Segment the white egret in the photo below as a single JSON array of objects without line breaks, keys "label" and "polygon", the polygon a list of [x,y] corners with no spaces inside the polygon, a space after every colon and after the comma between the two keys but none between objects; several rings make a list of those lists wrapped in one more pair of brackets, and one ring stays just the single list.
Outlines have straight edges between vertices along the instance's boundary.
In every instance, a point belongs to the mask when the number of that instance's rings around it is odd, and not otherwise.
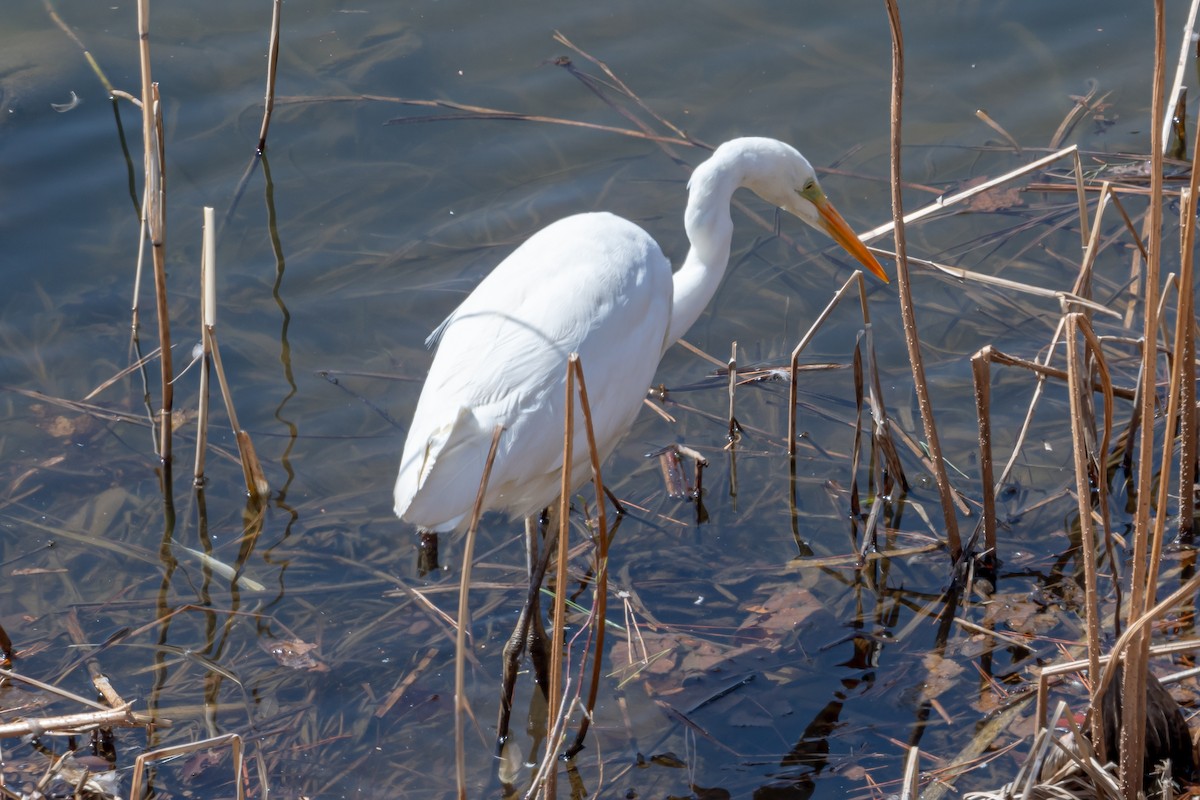
[{"label": "white egret", "polygon": [[[676,273],[652,237],[636,224],[606,212],[570,216],[541,229],[503,260],[434,332],[427,342],[438,346],[411,423],[395,487],[395,514],[426,532],[446,532],[465,526],[475,500],[496,425],[504,426],[482,507],[527,519],[527,537],[535,537],[537,514],[557,498],[560,486],[566,362],[570,353],[578,352],[591,390],[592,421],[600,459],[605,459],[635,419],[664,351],[690,329],[715,293],[728,266],[733,229],[729,201],[740,186],[826,232],[877,277],[888,282],[886,273],[827,199],[809,162],[793,147],[770,138],[738,138],[722,145],[691,174],[684,226],[692,247]],[[584,426],[576,425],[571,476],[579,486],[591,477]],[[506,652],[514,666],[523,642],[515,635]],[[536,635],[541,626],[537,607],[526,609]]]}]

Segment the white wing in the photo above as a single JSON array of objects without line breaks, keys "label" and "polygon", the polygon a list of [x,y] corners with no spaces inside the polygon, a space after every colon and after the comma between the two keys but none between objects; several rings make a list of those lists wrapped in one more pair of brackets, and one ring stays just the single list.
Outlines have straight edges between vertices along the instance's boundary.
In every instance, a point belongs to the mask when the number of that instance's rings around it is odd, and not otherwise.
[{"label": "white wing", "polygon": [[[539,231],[500,263],[439,328],[440,342],[410,427],[395,489],[395,513],[414,524],[432,530],[451,530],[465,521],[474,502],[494,428],[499,424],[505,428],[483,507],[525,516],[547,506],[558,494],[564,417],[565,371],[569,353],[579,352],[589,389],[595,432],[601,458],[605,458],[635,418],[658,363],[670,319],[672,288],[670,264],[651,237],[636,225],[608,213],[571,216]],[[576,486],[588,480],[586,437],[578,410],[571,481]]]}]

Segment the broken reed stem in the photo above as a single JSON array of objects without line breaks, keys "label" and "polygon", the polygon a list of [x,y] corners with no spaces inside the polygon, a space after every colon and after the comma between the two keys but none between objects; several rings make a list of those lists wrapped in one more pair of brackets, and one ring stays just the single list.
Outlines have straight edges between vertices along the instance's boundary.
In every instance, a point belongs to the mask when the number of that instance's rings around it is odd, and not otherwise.
[{"label": "broken reed stem", "polygon": [[231,392],[223,369],[215,327],[208,327],[205,332],[211,347],[212,363],[217,375],[219,385],[230,422],[235,435],[247,491],[252,498],[259,499],[266,497],[269,493],[270,489],[248,433],[239,426]]},{"label": "broken reed stem", "polygon": [[[1151,119],[1150,207],[1148,225],[1148,258],[1146,262],[1141,379],[1140,421],[1133,551],[1133,564],[1128,620],[1139,618],[1153,602],[1158,570],[1157,558],[1161,552],[1161,523],[1166,513],[1165,505],[1158,508],[1158,521],[1151,530],[1150,518],[1153,499],[1155,383],[1157,356],[1157,310],[1162,242],[1163,196],[1162,112],[1165,75],[1165,13],[1163,0],[1154,0],[1155,48]],[[1149,643],[1148,629],[1138,628],[1128,651],[1123,674],[1120,774],[1126,800],[1137,800],[1143,781],[1143,748],[1145,728],[1146,661]]]},{"label": "broken reed stem", "polygon": [[[270,488],[249,435],[239,424],[231,392],[224,372],[215,331],[216,317],[216,262],[215,225],[212,208],[205,207],[202,315],[202,336],[206,368],[202,372],[202,403],[207,404],[207,381],[205,375],[209,358],[216,372],[220,389],[230,423],[236,439],[247,492],[252,499],[258,500],[267,496]],[[203,456],[197,452],[197,486],[202,480]],[[207,433],[206,420],[203,420],[197,448],[202,445]]]},{"label": "broken reed stem", "polygon": [[211,360],[211,343],[207,334],[208,329],[215,326],[216,307],[215,300],[215,243],[214,208],[205,206],[203,212],[201,268],[200,272],[201,286],[201,347],[197,426],[197,439],[194,470],[194,485],[199,488],[204,482],[204,475],[209,412]]},{"label": "broken reed stem", "polygon": [[458,614],[456,626],[455,671],[455,712],[454,716],[456,776],[459,800],[466,800],[465,731],[465,720],[468,709],[465,687],[466,633],[470,626],[469,593],[475,540],[487,487],[499,442],[504,429],[502,425],[496,425],[485,462],[483,473],[474,503],[464,545],[460,578]]},{"label": "broken reed stem", "polygon": [[957,562],[962,552],[953,495],[941,449],[924,371],[907,263],[901,176],[901,131],[904,70],[903,57],[903,38],[897,0],[885,0],[892,40],[891,129],[891,185],[898,288],[906,342],[911,363],[917,400],[940,498],[946,529],[947,544],[952,560]]},{"label": "broken reed stem", "polygon": [[995,494],[991,438],[990,413],[990,370],[992,346],[987,345],[972,356],[971,363],[978,427],[982,505],[981,521],[984,533],[985,551],[992,560],[997,559],[996,548]]},{"label": "broken reed stem", "polygon": [[870,320],[867,302],[865,281],[861,270],[855,270],[838,290],[812,324],[791,353],[789,371],[789,397],[787,453],[790,459],[795,459],[797,436],[796,413],[798,397],[798,375],[800,355],[815,335],[817,331],[833,311],[852,286],[857,285],[864,325],[870,324]]},{"label": "broken reed stem", "polygon": [[573,368],[579,387],[578,392],[588,441],[589,453],[597,501],[598,533],[594,586],[592,624],[596,634],[595,647],[593,653],[593,668],[587,703],[574,744],[567,752],[568,757],[572,756],[583,747],[583,741],[590,723],[598,693],[604,649],[605,631],[607,623],[607,575],[609,538],[605,502],[605,494],[597,445],[595,439],[589,400],[581,362],[577,356],[569,365]]},{"label": "broken reed stem", "polygon": [[282,0],[273,0],[273,8],[268,60],[267,82],[266,82],[264,114],[259,136],[256,153],[260,155],[265,151],[267,136],[275,100],[275,89],[279,44],[280,24]]},{"label": "broken reed stem", "polygon": [[[1078,339],[1081,327],[1088,324],[1084,316],[1077,312],[1066,315],[1066,352],[1069,380],[1069,397],[1076,491],[1079,513],[1080,533],[1085,580],[1085,592],[1087,647],[1090,675],[1099,675],[1100,663],[1100,627],[1097,592],[1095,531],[1093,526],[1091,494],[1092,476],[1088,463],[1096,466],[1098,482],[1103,480],[1106,451],[1092,452],[1088,446],[1090,438],[1084,428],[1085,410],[1090,398],[1090,387],[1085,387],[1088,372],[1086,362],[1080,364]],[[1099,696],[1092,694],[1091,740],[1102,762],[1106,759]]]},{"label": "broken reed stem", "polygon": [[171,457],[171,416],[173,405],[172,367],[165,262],[165,185],[161,114],[157,87],[152,81],[149,46],[149,0],[138,0],[138,25],[141,85],[145,188],[145,201],[143,205],[143,215],[152,249],[155,283],[160,346],[161,388],[160,427],[158,454],[165,465],[170,463]]}]

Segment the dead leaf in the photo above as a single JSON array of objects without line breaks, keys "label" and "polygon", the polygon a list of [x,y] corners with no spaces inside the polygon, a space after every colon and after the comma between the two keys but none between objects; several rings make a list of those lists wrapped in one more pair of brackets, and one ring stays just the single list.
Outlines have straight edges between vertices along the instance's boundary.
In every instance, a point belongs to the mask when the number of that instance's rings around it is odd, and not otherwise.
[{"label": "dead leaf", "polygon": [[327,672],[329,668],[317,659],[314,652],[317,648],[316,644],[302,642],[298,640],[278,640],[270,642],[260,641],[260,646],[267,652],[272,655],[279,664],[287,668],[320,672]]}]

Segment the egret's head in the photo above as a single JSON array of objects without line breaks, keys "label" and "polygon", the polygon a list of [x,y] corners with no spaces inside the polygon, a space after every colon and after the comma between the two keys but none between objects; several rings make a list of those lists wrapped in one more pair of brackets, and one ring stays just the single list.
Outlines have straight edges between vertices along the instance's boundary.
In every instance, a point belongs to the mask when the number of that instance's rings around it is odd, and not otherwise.
[{"label": "egret's head", "polygon": [[742,163],[746,166],[742,184],[770,203],[783,209],[828,234],[871,272],[885,282],[890,281],[883,269],[824,194],[813,168],[804,156],[788,144],[770,138],[745,138],[726,143],[719,148],[736,147],[742,150]]}]

